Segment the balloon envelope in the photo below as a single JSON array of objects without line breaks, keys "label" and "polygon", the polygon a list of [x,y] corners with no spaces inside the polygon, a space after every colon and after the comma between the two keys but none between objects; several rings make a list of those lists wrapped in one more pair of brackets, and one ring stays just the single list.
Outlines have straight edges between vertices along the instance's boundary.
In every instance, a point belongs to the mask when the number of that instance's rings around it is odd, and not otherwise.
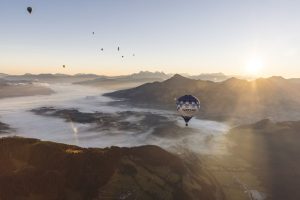
[{"label": "balloon envelope", "polygon": [[181,116],[182,116],[186,123],[187,126],[189,121],[200,109],[200,101],[195,97],[191,95],[186,95],[179,97],[176,102],[177,110]]},{"label": "balloon envelope", "polygon": [[27,10],[30,15],[32,12],[32,8],[31,7],[27,7]]}]

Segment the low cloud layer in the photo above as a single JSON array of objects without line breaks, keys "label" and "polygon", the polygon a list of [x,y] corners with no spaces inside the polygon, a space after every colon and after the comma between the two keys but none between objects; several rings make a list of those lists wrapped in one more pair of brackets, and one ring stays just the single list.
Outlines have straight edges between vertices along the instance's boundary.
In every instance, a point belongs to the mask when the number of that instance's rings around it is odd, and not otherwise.
[{"label": "low cloud layer", "polygon": [[[224,140],[224,134],[228,131],[229,127],[225,124],[217,122],[196,119],[192,119],[189,127],[185,127],[183,120],[179,117],[175,111],[136,108],[126,105],[113,106],[108,103],[114,100],[101,96],[101,93],[108,92],[92,88],[80,86],[75,86],[67,84],[58,85],[48,85],[57,92],[51,96],[28,97],[22,97],[11,99],[2,99],[0,105],[0,109],[1,121],[5,122],[15,129],[15,133],[9,134],[26,137],[30,137],[88,147],[127,146],[136,146],[148,144],[152,144],[157,145],[177,153],[187,150],[198,153],[225,153]],[[80,121],[84,115],[84,119],[92,119],[89,121]]]}]

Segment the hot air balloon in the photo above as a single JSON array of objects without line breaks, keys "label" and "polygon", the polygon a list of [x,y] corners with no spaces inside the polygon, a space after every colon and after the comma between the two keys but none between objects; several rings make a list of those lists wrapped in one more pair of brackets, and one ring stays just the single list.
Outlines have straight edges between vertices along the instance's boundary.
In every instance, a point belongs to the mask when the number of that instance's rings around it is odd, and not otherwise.
[{"label": "hot air balloon", "polygon": [[32,7],[27,7],[27,10],[30,15],[32,12]]},{"label": "hot air balloon", "polygon": [[200,101],[195,97],[191,95],[185,95],[180,97],[176,100],[177,110],[182,117],[185,121],[186,122],[186,126],[188,126],[188,123],[193,116],[200,110]]},{"label": "hot air balloon", "polygon": [[63,65],[63,68],[65,68],[65,65]]},{"label": "hot air balloon", "polygon": [[119,52],[120,48],[120,47],[118,47],[117,49]]}]

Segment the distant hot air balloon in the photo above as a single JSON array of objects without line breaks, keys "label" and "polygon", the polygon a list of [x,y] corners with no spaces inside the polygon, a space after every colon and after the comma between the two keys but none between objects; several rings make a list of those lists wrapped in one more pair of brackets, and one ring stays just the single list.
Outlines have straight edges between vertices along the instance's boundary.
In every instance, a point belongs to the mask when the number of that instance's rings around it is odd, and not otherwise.
[{"label": "distant hot air balloon", "polygon": [[124,56],[121,57],[124,58]]},{"label": "distant hot air balloon", "polygon": [[32,12],[32,7],[27,7],[27,10],[30,15]]},{"label": "distant hot air balloon", "polygon": [[65,68],[65,65],[63,65],[63,68]]},{"label": "distant hot air balloon", "polygon": [[195,97],[191,95],[184,95],[177,99],[176,103],[177,107],[177,110],[182,117],[185,121],[186,122],[186,126],[188,126],[188,123],[191,118],[200,110],[200,101]]},{"label": "distant hot air balloon", "polygon": [[120,47],[118,47],[117,49],[119,52],[120,48]]},{"label": "distant hot air balloon", "polygon": [[93,35],[96,33],[92,32]]},{"label": "distant hot air balloon", "polygon": [[105,49],[101,48],[101,52],[102,51]]}]

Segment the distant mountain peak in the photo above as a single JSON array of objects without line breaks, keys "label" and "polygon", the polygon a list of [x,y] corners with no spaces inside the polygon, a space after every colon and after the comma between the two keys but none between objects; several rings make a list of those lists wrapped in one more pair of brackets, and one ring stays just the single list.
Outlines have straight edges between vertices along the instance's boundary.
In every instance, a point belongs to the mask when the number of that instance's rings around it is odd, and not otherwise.
[{"label": "distant mountain peak", "polygon": [[241,79],[234,77],[232,77],[222,82],[225,84],[229,84],[238,83],[245,83],[249,81],[242,79]]},{"label": "distant mountain peak", "polygon": [[235,77],[232,77],[228,79],[223,82],[230,82],[234,81],[239,80],[239,79]]},{"label": "distant mountain peak", "polygon": [[161,83],[164,83],[168,85],[173,85],[173,86],[177,85],[186,84],[191,84],[196,81],[196,80],[185,77],[179,74],[176,74],[174,75],[170,78],[166,80],[163,82]]},{"label": "distant mountain peak", "polygon": [[263,82],[268,82],[269,81],[276,82],[280,83],[278,82],[284,82],[288,80],[286,79],[281,76],[271,76],[273,77],[263,78],[259,78],[254,81]]},{"label": "distant mountain peak", "polygon": [[286,79],[281,76],[273,76],[269,78],[278,79]]},{"label": "distant mountain peak", "polygon": [[183,76],[179,74],[177,74],[173,75],[170,79],[188,79],[188,78]]},{"label": "distant mountain peak", "polygon": [[147,79],[151,78],[164,79],[164,80],[168,78],[169,78],[169,76],[163,72],[157,72],[159,71],[154,72],[146,71],[139,71],[141,72],[130,74],[132,75],[126,75],[121,77],[140,78],[138,79],[149,78]]},{"label": "distant mountain peak", "polygon": [[283,80],[287,80],[281,76],[273,76],[268,79],[281,81]]},{"label": "distant mountain peak", "polygon": [[156,72],[146,71],[140,71],[136,74],[164,74],[164,72],[154,71]]},{"label": "distant mountain peak", "polygon": [[163,72],[155,71],[156,72],[146,71],[139,71],[139,72],[131,74],[132,75],[153,75],[151,74],[156,75],[167,75]]}]

